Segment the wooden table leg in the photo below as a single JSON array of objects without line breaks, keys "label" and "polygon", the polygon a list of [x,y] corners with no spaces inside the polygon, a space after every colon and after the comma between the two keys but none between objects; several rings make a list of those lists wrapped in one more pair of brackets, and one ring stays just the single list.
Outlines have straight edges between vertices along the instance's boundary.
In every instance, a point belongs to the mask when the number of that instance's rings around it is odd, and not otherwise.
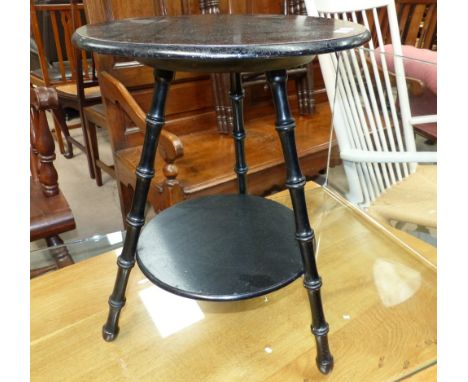
[{"label": "wooden table leg", "polygon": [[322,283],[317,268],[315,258],[315,239],[314,232],[310,226],[306,204],[304,190],[306,180],[301,172],[295,144],[295,122],[291,114],[287,96],[287,74],[286,70],[266,72],[268,82],[273,94],[276,111],[276,129],[279,135],[285,160],[287,175],[286,186],[289,190],[292,202],[295,217],[296,229],[296,238],[299,244],[304,266],[304,286],[307,290],[312,314],[312,331],[315,337],[317,352],[316,362],[319,369],[323,374],[329,373],[333,367],[333,358],[329,349],[328,336],[329,326],[325,319],[321,298],[320,289]]},{"label": "wooden table leg", "polygon": [[245,133],[243,117],[243,106],[242,101],[244,97],[244,91],[242,87],[242,81],[239,73],[231,73],[230,79],[231,83],[230,96],[232,101],[233,113],[233,135],[235,143],[236,161],[235,172],[237,173],[239,193],[244,195],[247,191],[247,180],[246,176],[248,169],[245,158],[245,153],[244,142],[246,134]]},{"label": "wooden table leg", "polygon": [[103,328],[103,338],[107,341],[111,341],[115,339],[119,331],[118,322],[120,313],[122,308],[125,304],[125,292],[130,272],[135,263],[135,253],[141,229],[145,221],[144,212],[151,180],[154,176],[154,163],[159,137],[165,122],[164,112],[167,95],[170,84],[174,77],[174,72],[161,70],[156,69],[154,73],[155,77],[155,89],[152,104],[146,118],[146,130],[140,162],[136,171],[136,186],[133,198],[131,210],[126,219],[126,226],[127,232],[122,252],[117,261],[118,266],[118,270],[113,291],[109,299],[109,311],[108,318]]}]

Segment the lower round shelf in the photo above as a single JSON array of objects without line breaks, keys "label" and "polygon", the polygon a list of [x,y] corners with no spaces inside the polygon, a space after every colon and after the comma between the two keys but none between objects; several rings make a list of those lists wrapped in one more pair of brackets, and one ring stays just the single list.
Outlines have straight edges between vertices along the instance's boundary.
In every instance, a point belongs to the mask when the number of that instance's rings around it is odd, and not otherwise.
[{"label": "lower round shelf", "polygon": [[208,196],[182,202],[164,211],[151,220],[144,228],[138,242],[137,259],[140,269],[155,284],[173,293],[195,299],[224,301],[239,300],[263,295],[283,287],[297,278],[304,272],[298,243],[295,238],[295,225],[293,211],[282,205],[261,197],[246,195],[219,195]]}]

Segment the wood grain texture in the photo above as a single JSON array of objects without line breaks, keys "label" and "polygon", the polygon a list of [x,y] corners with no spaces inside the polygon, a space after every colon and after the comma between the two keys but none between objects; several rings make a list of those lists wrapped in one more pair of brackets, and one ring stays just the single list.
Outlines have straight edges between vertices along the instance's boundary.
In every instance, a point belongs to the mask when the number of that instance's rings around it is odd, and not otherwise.
[{"label": "wood grain texture", "polygon": [[[128,287],[127,304],[122,313],[120,337],[113,343],[105,343],[101,337],[101,328],[107,313],[107,297],[113,282],[117,252],[102,255],[31,281],[31,381],[246,381],[389,381],[407,376],[436,359],[436,269],[416,256],[376,225],[364,218],[360,212],[343,204],[324,190],[309,183],[306,194],[311,221],[316,230],[318,249],[318,263],[323,279],[323,301],[330,327],[330,345],[336,360],[335,370],[328,376],[319,375],[314,362],[314,342],[308,327],[310,319],[306,292],[300,279],[281,290],[260,298],[232,303],[210,303],[162,296],[157,288],[149,283],[137,268],[132,272]],[[160,319],[173,321],[175,317],[191,318],[192,309],[198,310],[199,320],[163,337]],[[289,196],[285,191],[271,198],[289,206]]]},{"label": "wood grain texture", "polygon": [[[59,92],[61,96],[76,97],[77,95],[77,89],[76,84],[68,84],[64,85],[60,85],[56,87],[57,92]],[[87,88],[84,89],[85,97],[89,99],[90,98],[96,98],[100,99],[101,96],[99,86],[95,86]]]},{"label": "wood grain texture", "polygon": [[[206,194],[231,189],[235,186],[231,162],[234,158],[227,155],[225,151],[217,151],[218,146],[224,148],[226,141],[230,154],[233,147],[231,137],[217,137],[216,126],[222,126],[218,130],[224,133],[231,133],[232,113],[224,113],[222,108],[229,109],[230,105],[225,75],[218,75],[220,81],[213,81],[208,74],[186,73],[177,73],[169,93],[166,109],[167,122],[164,130],[176,134],[184,146],[184,159],[163,163],[160,159],[158,169],[159,183],[153,182],[152,197],[153,205],[158,211],[186,198],[186,190],[199,190]],[[183,13],[210,13],[217,8],[218,1],[189,1],[135,0],[130,3],[120,0],[86,0],[84,4],[88,22],[92,24],[124,18],[157,15],[177,15]],[[139,125],[129,116],[115,116],[110,114],[119,113],[119,107],[108,107],[107,112],[107,126],[112,144],[115,170],[109,172],[116,176],[121,202],[122,216],[128,210],[131,197],[123,197],[124,193],[133,188],[135,181],[135,165],[139,161],[134,156],[139,155],[141,148],[134,147],[142,144],[143,136],[140,132],[124,132],[122,127]],[[150,68],[128,59],[95,54],[96,65],[100,74],[106,71],[127,88],[133,100],[126,99],[134,107],[134,100],[140,106],[142,111],[147,111],[152,100],[154,79]],[[262,131],[263,140],[256,140],[260,145],[252,150],[250,168],[255,167],[257,171],[255,176],[256,194],[263,194],[284,183],[284,167],[276,163],[280,154],[278,141],[272,150],[265,150],[263,143],[270,144],[270,136],[277,140],[272,117]],[[268,115],[274,116],[270,91],[264,88],[264,83],[249,87],[246,92],[245,109],[246,121]],[[315,175],[326,166],[327,146],[324,142],[328,140],[329,134],[320,126],[308,136],[303,145],[320,142],[313,154],[306,154],[303,159],[306,174]],[[226,1],[220,1],[221,13],[282,13],[283,0],[267,1]],[[309,80],[300,82],[302,98],[298,99],[295,82],[291,81],[289,91],[291,104],[308,105],[310,114],[313,110],[312,75],[320,75],[319,71],[309,69]],[[110,166],[101,162],[91,125],[90,137],[92,157],[95,164],[96,182],[102,184],[100,168],[109,170]],[[108,88],[100,76],[100,84],[104,96]],[[211,182],[199,182],[199,178],[211,178]],[[160,149],[166,140],[163,133],[160,143]],[[219,184],[221,179],[227,180],[226,185]],[[217,189],[212,188],[213,183],[217,185]],[[307,106],[298,111],[303,112]],[[120,153],[121,149],[129,151]],[[268,169],[270,162],[273,167]]]},{"label": "wood grain texture", "polygon": [[[169,114],[167,128],[162,131],[159,143],[159,157],[156,161],[156,176],[152,183],[149,199],[156,211],[160,211],[179,201],[196,196],[225,192],[232,192],[236,187],[236,179],[234,170],[234,145],[230,136],[220,135],[213,127],[215,117],[213,111],[207,113],[206,97],[202,97],[202,101],[195,104],[199,111],[196,115],[188,106],[194,92],[198,94],[212,90],[204,77],[196,81],[184,82],[186,78],[182,77],[179,83],[174,85],[169,93],[167,106]],[[105,100],[109,130],[121,200],[122,216],[128,212],[131,198],[123,198],[124,189],[134,188],[135,180],[134,174],[141,154],[142,132],[145,128],[144,111],[148,106],[149,96],[148,88],[131,93],[127,87],[104,70],[100,75],[100,87]],[[248,180],[253,194],[261,195],[271,191],[275,187],[283,187],[285,178],[284,159],[274,126],[273,108],[270,101],[263,107],[245,106],[247,137],[246,142],[247,162],[249,167]],[[329,106],[324,103],[317,107],[317,112],[311,116],[297,118],[296,134],[302,169],[307,176],[313,176],[326,167],[331,121]],[[170,158],[167,154],[171,151],[171,144],[177,153]],[[136,126],[140,129],[129,130],[128,126]],[[169,132],[179,135],[170,137]]]},{"label": "wood grain texture", "polygon": [[[218,131],[222,133],[229,133],[233,127],[233,115],[231,102],[228,96],[229,92],[229,77],[225,74],[214,73],[211,77],[212,79],[215,110],[216,111]],[[313,65],[309,64],[299,72],[297,69],[288,72],[289,77],[295,79],[297,101],[300,115],[309,115],[314,112],[313,79]],[[271,1],[264,3],[256,1],[255,5],[262,5],[264,9],[257,9],[256,13],[274,13],[273,10],[276,10],[277,14],[306,15],[305,5],[303,0],[288,0],[287,4],[283,4],[283,9],[279,10],[280,1]],[[203,13],[224,13],[233,14],[233,7],[227,7],[227,12],[220,12],[220,1],[212,1],[210,2],[200,1],[200,8]],[[245,89],[254,83],[261,86],[265,86],[266,82],[263,77],[259,82],[258,77],[263,73],[242,73],[243,83]],[[250,1],[250,6],[247,6],[244,13],[252,13],[254,4]]]},{"label": "wood grain texture", "polygon": [[[212,129],[182,136],[183,156],[173,162],[178,170],[177,179],[183,192],[183,198],[188,199],[196,196],[230,192],[237,190],[237,180],[234,170],[235,160],[234,145],[230,136],[220,135],[216,130]],[[247,163],[249,167],[247,178],[250,194],[262,195],[276,187],[283,188],[285,180],[284,159],[274,126],[274,117],[267,116],[246,122],[246,133],[245,146]],[[331,118],[328,104],[318,104],[315,115],[296,118],[296,140],[302,171],[307,176],[314,176],[325,166],[328,150]],[[134,184],[134,169],[138,164],[141,153],[141,145],[115,152],[114,160],[119,171],[119,178],[122,183]],[[156,161],[156,175],[152,182],[149,199],[157,212],[170,206],[165,199],[165,179],[162,168],[167,165],[158,154]],[[162,135],[160,145],[165,141]]]}]

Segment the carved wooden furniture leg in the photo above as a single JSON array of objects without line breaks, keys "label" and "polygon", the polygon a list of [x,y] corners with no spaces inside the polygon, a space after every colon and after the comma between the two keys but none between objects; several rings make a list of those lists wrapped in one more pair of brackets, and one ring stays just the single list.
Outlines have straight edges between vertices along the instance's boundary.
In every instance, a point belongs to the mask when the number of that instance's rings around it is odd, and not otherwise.
[{"label": "carved wooden furniture leg", "polygon": [[[57,268],[62,268],[74,264],[74,262],[68,251],[67,246],[60,246],[64,244],[62,239],[57,235],[46,238],[46,240],[48,247],[50,247],[50,250],[56,264]],[[53,248],[57,246],[59,248]]]},{"label": "carved wooden furniture leg", "polygon": [[144,143],[139,165],[136,171],[136,186],[131,210],[127,217],[126,222],[127,232],[122,252],[117,261],[118,267],[118,271],[113,292],[109,299],[109,306],[110,306],[108,318],[103,328],[103,336],[106,341],[112,341],[119,334],[118,321],[121,310],[125,303],[125,292],[130,272],[135,263],[135,253],[137,244],[141,229],[144,223],[144,214],[147,197],[151,181],[154,175],[154,163],[156,151],[160,134],[165,122],[164,115],[165,102],[170,84],[174,77],[174,72],[162,70],[155,70],[155,91],[152,104],[146,118],[146,129]]},{"label": "carved wooden furniture leg", "polygon": [[221,133],[227,133],[228,130],[227,125],[224,104],[223,106],[222,99],[223,96],[221,82],[222,78],[220,73],[214,73],[210,75],[211,79],[213,92],[217,125],[218,131]]},{"label": "carved wooden furniture leg", "polygon": [[[64,267],[73,264],[73,260],[58,234],[72,230],[76,227],[73,215],[65,198],[58,188],[58,173],[53,163],[56,158],[54,141],[47,120],[46,111],[52,111],[56,126],[60,119],[60,114],[55,114],[60,107],[56,91],[52,88],[39,87],[30,89],[30,110],[31,114],[30,125],[31,170],[30,189],[30,241],[45,239],[55,262],[53,266],[44,267],[30,271],[30,276],[33,277],[51,270]],[[56,129],[59,137],[60,130]]]},{"label": "carved wooden furniture leg", "polygon": [[233,117],[233,135],[235,143],[236,160],[235,171],[237,173],[239,193],[244,195],[247,191],[247,181],[246,176],[248,169],[245,158],[245,154],[244,141],[246,134],[245,135],[243,116],[243,105],[244,91],[242,87],[242,82],[240,73],[231,73],[230,76],[231,85],[230,96],[232,101]]},{"label": "carved wooden furniture leg", "polygon": [[307,106],[306,104],[307,100],[303,93],[307,91],[308,90],[304,88],[304,84],[303,79],[301,76],[300,78],[296,79],[296,89],[297,93],[298,109],[300,115],[306,115],[307,113]]},{"label": "carved wooden furniture leg", "polygon": [[[70,255],[66,246],[60,246],[64,243],[58,234],[53,236],[45,238],[47,245],[50,249],[50,253],[51,253],[54,260],[55,264],[43,267],[30,270],[30,278],[33,278],[53,270],[59,269],[74,264],[74,261]],[[57,246],[61,247],[55,248]]]},{"label": "carved wooden furniture leg", "polygon": [[[301,76],[296,79],[296,85],[298,101],[299,113],[301,115],[310,115],[314,113],[315,105],[314,97],[313,92],[313,75],[312,64],[306,64],[306,74]],[[307,11],[305,5],[304,0],[287,0],[285,5],[286,5],[288,14],[293,15],[303,15],[307,16]]]},{"label": "carved wooden furniture leg", "polygon": [[315,107],[315,102],[313,92],[313,75],[311,63],[306,66],[307,74],[304,75],[296,79],[296,84],[298,100],[299,112],[300,115],[309,115],[314,113]]},{"label": "carved wooden furniture leg", "polygon": [[227,73],[220,74],[221,90],[221,94],[223,98],[222,102],[224,106],[225,104],[224,111],[227,129],[227,132],[231,131],[234,127],[234,120],[232,107],[230,103],[228,89],[230,85],[230,75],[231,74]]},{"label": "carved wooden furniture leg", "polygon": [[295,141],[295,122],[291,114],[287,97],[287,72],[282,70],[267,72],[267,79],[272,92],[276,110],[276,128],[280,138],[286,165],[287,175],[286,186],[290,192],[296,223],[296,238],[299,244],[304,266],[304,285],[307,290],[312,314],[312,324],[311,328],[316,340],[317,354],[316,362],[320,371],[325,374],[331,371],[333,367],[333,358],[329,349],[327,333],[329,328],[324,315],[320,293],[321,281],[315,261],[315,242],[314,233],[310,226],[305,199],[304,188],[306,180],[301,172],[297,155]]},{"label": "carved wooden furniture leg", "polygon": [[[225,97],[224,74],[220,73],[213,73],[210,75],[212,84],[217,124],[218,131],[221,133],[228,133],[230,128],[228,120],[229,115],[229,111],[225,101]],[[220,12],[219,6],[220,0],[199,0],[199,8],[202,14],[219,14]]]},{"label": "carved wooden furniture leg", "polygon": [[314,62],[310,63],[306,66],[307,74],[304,79],[305,83],[306,92],[306,96],[308,104],[308,113],[312,115],[315,111],[315,102],[314,89],[313,68],[313,63]]}]

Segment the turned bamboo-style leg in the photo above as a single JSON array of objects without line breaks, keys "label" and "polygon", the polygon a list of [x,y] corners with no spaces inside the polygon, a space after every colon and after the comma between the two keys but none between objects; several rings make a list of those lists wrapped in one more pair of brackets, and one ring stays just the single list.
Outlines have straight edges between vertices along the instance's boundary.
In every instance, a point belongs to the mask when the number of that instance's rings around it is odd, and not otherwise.
[{"label": "turned bamboo-style leg", "polygon": [[112,341],[118,334],[119,329],[118,324],[119,317],[121,310],[125,303],[125,292],[130,272],[135,263],[135,253],[140,232],[145,220],[144,217],[145,206],[151,181],[154,175],[154,163],[156,151],[160,134],[165,122],[164,115],[164,109],[168,91],[170,84],[174,77],[174,73],[170,71],[160,70],[155,70],[155,89],[152,104],[146,118],[146,130],[140,162],[136,171],[136,185],[131,210],[126,219],[126,224],[127,232],[122,252],[117,261],[118,267],[118,271],[113,291],[109,299],[109,312],[107,321],[103,327],[103,338],[107,341]]},{"label": "turned bamboo-style leg", "polygon": [[244,141],[246,136],[244,128],[243,113],[243,105],[244,91],[242,87],[242,81],[239,73],[230,73],[230,95],[232,103],[233,113],[233,136],[235,143],[236,160],[235,171],[237,175],[239,192],[241,194],[246,194],[247,190],[247,181],[246,176],[248,169],[246,162],[245,155]]},{"label": "turned bamboo-style leg", "polygon": [[320,293],[321,281],[315,261],[315,238],[309,222],[304,192],[305,178],[301,172],[295,144],[295,122],[291,114],[287,96],[287,74],[285,70],[267,72],[267,79],[272,92],[276,110],[276,128],[280,138],[287,171],[286,185],[290,193],[295,217],[296,231],[296,238],[299,244],[304,266],[304,285],[307,290],[312,314],[312,324],[311,328],[316,340],[317,353],[316,362],[320,371],[325,374],[331,371],[333,367],[333,358],[329,349],[327,333],[329,328],[324,315]]}]

